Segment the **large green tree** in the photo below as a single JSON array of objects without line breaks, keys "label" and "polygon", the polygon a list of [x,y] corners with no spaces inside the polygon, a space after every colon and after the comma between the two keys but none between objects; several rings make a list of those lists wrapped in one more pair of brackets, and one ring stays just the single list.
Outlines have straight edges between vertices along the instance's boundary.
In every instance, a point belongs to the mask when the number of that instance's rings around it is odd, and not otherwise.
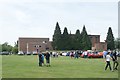
[{"label": "large green tree", "polygon": [[58,50],[62,49],[61,48],[61,30],[58,22],[57,21],[56,25],[53,37],[53,44],[52,42],[53,49]]},{"label": "large green tree", "polygon": [[75,50],[75,35],[70,33],[72,32],[70,30],[69,39],[70,42],[69,43],[70,50]]},{"label": "large green tree", "polygon": [[6,51],[11,52],[13,47],[6,42],[2,44],[2,51]]},{"label": "large green tree", "polygon": [[107,45],[107,49],[113,50],[114,48],[115,50],[114,38],[113,33],[111,27],[109,27],[106,39]]},{"label": "large green tree", "polygon": [[115,48],[120,50],[120,38],[116,38],[115,43]]},{"label": "large green tree", "polygon": [[81,33],[81,49],[83,50],[87,50],[91,49],[92,45],[91,46],[91,41],[88,35],[84,24],[83,29]]},{"label": "large green tree", "polygon": [[0,52],[2,52],[2,44],[0,44]]},{"label": "large green tree", "polygon": [[68,31],[66,27],[65,26],[62,36],[62,45],[61,43],[62,47],[62,50],[69,50],[71,48],[70,41],[70,34],[69,36]]},{"label": "large green tree", "polygon": [[81,49],[81,36],[80,38],[81,34],[80,36],[80,30],[79,29],[77,30],[76,31],[74,39],[75,42],[74,43],[75,47],[74,45],[74,49],[78,50]]}]

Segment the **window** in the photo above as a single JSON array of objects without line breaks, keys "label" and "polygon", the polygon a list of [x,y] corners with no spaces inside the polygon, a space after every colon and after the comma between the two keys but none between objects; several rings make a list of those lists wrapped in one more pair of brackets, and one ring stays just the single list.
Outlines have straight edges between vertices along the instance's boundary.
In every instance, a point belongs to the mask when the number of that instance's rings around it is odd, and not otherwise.
[{"label": "window", "polygon": [[96,38],[96,43],[99,42],[98,39],[97,35]]}]

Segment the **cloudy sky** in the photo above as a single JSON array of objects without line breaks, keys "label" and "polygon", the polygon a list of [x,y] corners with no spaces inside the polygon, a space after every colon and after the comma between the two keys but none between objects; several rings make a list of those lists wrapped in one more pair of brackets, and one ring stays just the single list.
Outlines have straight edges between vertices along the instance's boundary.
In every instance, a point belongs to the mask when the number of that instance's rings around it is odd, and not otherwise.
[{"label": "cloudy sky", "polygon": [[85,25],[87,30],[88,34],[95,35],[101,35],[101,41],[104,41],[106,38],[107,32],[109,27],[111,27],[115,38],[118,37],[118,0],[106,0],[102,1],[98,0],[70,0],[66,1],[62,0],[0,0],[0,43],[8,42],[10,44],[14,45],[14,42],[18,40],[19,37],[39,37],[50,38],[50,40],[52,40],[52,36],[54,32],[56,23],[57,22],[59,23],[62,33],[65,26],[66,28],[67,26],[69,32],[71,31],[72,34],[74,34],[78,28],[81,32],[84,24]]}]

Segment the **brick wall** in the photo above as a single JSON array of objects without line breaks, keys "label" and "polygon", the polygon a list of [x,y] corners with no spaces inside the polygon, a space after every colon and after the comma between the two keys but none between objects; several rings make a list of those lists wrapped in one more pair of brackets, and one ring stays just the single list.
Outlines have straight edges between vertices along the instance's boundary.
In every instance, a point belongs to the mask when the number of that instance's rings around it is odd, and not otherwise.
[{"label": "brick wall", "polygon": [[[18,45],[19,49],[18,47],[19,51],[28,52],[26,51],[31,52],[36,51],[38,48],[40,52],[41,51],[45,51],[46,49],[50,50],[52,49],[51,42],[50,43],[49,38],[19,38],[18,43]],[[48,49],[48,48],[49,48],[50,49]]]},{"label": "brick wall", "polygon": [[93,48],[97,42],[98,44],[100,41],[100,35],[88,35],[90,38],[92,45]]},{"label": "brick wall", "polygon": [[107,43],[105,42],[100,42],[95,44],[95,49],[98,50],[107,50]]}]

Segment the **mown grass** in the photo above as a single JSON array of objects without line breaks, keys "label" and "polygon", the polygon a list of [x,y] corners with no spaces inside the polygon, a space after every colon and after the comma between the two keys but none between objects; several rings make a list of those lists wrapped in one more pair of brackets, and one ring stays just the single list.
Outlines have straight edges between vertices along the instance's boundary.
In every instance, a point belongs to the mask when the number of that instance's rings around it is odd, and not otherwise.
[{"label": "mown grass", "polygon": [[118,78],[118,71],[111,72],[109,69],[105,71],[104,70],[105,64],[105,60],[103,59],[83,59],[85,58],[73,59],[75,58],[71,59],[70,57],[63,57],[55,58],[51,58],[51,67],[45,67],[47,66],[39,67],[38,64],[38,59],[37,55],[33,55],[29,56],[25,55],[26,56],[11,55],[7,55],[9,56],[2,56],[2,71],[3,69],[2,77],[5,78]]},{"label": "mown grass", "polygon": [[0,79],[2,76],[2,56],[0,54]]}]

